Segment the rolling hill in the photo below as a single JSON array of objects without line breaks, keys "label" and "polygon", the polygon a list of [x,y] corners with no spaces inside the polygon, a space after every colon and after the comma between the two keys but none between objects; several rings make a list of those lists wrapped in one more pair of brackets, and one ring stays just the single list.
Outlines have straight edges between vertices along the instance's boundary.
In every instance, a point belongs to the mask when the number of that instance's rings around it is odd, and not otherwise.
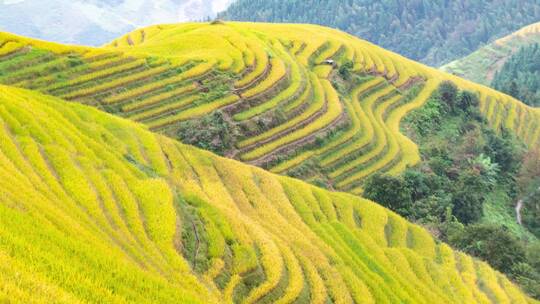
[{"label": "rolling hill", "polygon": [[537,146],[540,134],[539,110],[529,107],[506,95],[414,62],[345,33],[319,26],[299,25],[213,22],[155,26],[139,30],[120,38],[103,48],[73,47],[33,40],[5,33],[0,36],[0,83],[35,90],[68,100],[90,105],[144,124],[151,130],[250,164],[266,168],[276,173],[288,174],[325,187],[361,194],[363,180],[375,173],[397,174],[420,160],[417,146],[400,132],[400,121],[410,111],[421,106],[442,81],[451,80],[461,88],[479,93],[481,111],[495,130],[506,127],[531,146]]},{"label": "rolling hill", "polygon": [[481,84],[490,85],[496,73],[501,70],[504,64],[511,56],[515,54],[523,47],[536,43],[540,43],[540,23],[536,23],[527,26],[505,37],[499,39],[477,50],[464,58],[458,59],[448,64],[441,67],[442,70],[473,81]]},{"label": "rolling hill", "polygon": [[0,85],[0,302],[13,303],[254,303],[538,303],[527,298],[506,278],[485,264],[433,240],[428,232],[376,204],[349,194],[326,191],[303,182],[274,174],[179,143],[166,137],[149,132],[142,125],[101,112],[93,108],[26,90]]},{"label": "rolling hill", "polygon": [[313,23],[340,29],[412,59],[437,67],[467,55],[476,50],[481,46],[503,36],[511,33],[528,24],[540,21],[540,7],[538,1],[524,0],[477,0],[473,1],[463,0],[446,1],[434,0],[410,1],[354,0],[306,0],[302,1],[280,0],[237,0],[230,5],[228,9],[217,16],[226,20],[237,21],[298,23]]}]

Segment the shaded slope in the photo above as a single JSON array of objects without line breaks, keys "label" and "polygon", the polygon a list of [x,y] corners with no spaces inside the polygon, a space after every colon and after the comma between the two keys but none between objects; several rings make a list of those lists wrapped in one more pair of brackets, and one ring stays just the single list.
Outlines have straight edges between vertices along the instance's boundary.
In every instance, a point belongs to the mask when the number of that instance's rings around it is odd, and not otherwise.
[{"label": "shaded slope", "polygon": [[364,179],[377,172],[398,173],[419,161],[418,149],[414,143],[399,132],[400,121],[407,113],[423,104],[442,80],[452,80],[461,87],[481,94],[482,111],[496,130],[505,127],[515,132],[523,141],[532,146],[536,145],[540,136],[539,112],[503,94],[421,65],[342,32],[313,25],[281,25],[246,23],[209,24],[193,23],[189,24],[155,26],[139,30],[113,41],[109,47],[97,49],[71,47],[38,42],[7,34],[2,35],[3,43],[0,52],[0,83],[37,90],[69,100],[92,105],[118,115],[146,124],[152,130],[242,161],[329,187],[361,194]]},{"label": "shaded slope", "polygon": [[503,66],[506,61],[522,47],[540,42],[540,23],[536,23],[527,26],[509,35],[499,39],[477,50],[466,57],[458,59],[443,66],[441,70],[457,75],[481,84],[489,85],[492,81],[495,75]]},{"label": "shaded slope", "polygon": [[1,282],[0,299],[18,302],[95,302],[226,303],[231,301],[245,303],[324,303],[330,299],[337,303],[389,303],[404,302],[427,303],[532,303],[509,281],[486,265],[434,241],[428,232],[375,204],[348,194],[328,192],[293,179],[282,177],[175,142],[165,137],[151,133],[131,122],[110,116],[84,106],[71,104],[33,92],[0,86],[0,192],[0,252]]}]

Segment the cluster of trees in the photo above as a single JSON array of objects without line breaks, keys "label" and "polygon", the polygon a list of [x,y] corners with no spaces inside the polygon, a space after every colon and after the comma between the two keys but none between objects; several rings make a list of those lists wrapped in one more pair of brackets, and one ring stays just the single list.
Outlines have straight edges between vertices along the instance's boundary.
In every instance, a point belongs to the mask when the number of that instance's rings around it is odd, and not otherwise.
[{"label": "cluster of trees", "polygon": [[504,64],[501,70],[496,73],[492,82],[492,87],[498,90],[506,93],[522,101],[527,104],[534,106],[540,106],[540,45],[536,43],[521,48],[517,53],[510,57],[508,61]]},{"label": "cluster of trees", "polygon": [[540,2],[528,0],[498,0],[494,1],[482,0],[475,1],[467,0],[450,1],[434,0],[416,0],[410,1],[398,0],[238,0],[219,16],[223,19],[245,21],[313,23],[338,28],[419,61],[436,66],[440,65],[468,54],[487,42],[510,33],[526,25],[540,20]]},{"label": "cluster of trees", "polygon": [[530,243],[525,243],[517,238],[511,233],[504,226],[492,224],[475,224],[464,227],[460,226],[450,233],[447,242],[451,244],[454,248],[461,250],[488,262],[491,266],[503,272],[517,283],[528,293],[536,299],[540,299],[540,246],[538,241]]},{"label": "cluster of trees", "polygon": [[[540,267],[538,237],[540,219],[539,214],[540,188],[540,159],[535,151],[525,154],[524,149],[509,132],[503,130],[499,133],[492,131],[478,111],[478,97],[471,92],[458,90],[454,83],[444,82],[423,108],[414,112],[407,118],[406,125],[411,135],[420,146],[422,161],[419,166],[408,169],[399,176],[377,175],[368,178],[364,185],[364,196],[380,203],[413,221],[426,225],[442,240],[459,249],[485,260],[495,268],[509,275],[534,297],[540,298]],[[505,224],[487,220],[484,211],[494,191],[502,192],[509,200],[505,205],[509,214],[513,214],[516,201],[521,199],[525,205],[522,211],[524,224],[532,235],[526,239],[511,231]]]},{"label": "cluster of trees", "polygon": [[191,120],[181,123],[175,135],[180,138],[181,138],[183,143],[193,145],[220,155],[224,155],[228,151],[233,148],[235,139],[238,135],[232,125],[224,119],[224,114],[220,111],[216,111],[197,120]]}]

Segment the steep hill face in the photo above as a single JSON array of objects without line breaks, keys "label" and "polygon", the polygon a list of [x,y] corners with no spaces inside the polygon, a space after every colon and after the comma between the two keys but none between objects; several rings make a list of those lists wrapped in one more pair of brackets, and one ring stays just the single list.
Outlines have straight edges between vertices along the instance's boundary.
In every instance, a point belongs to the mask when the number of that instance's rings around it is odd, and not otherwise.
[{"label": "steep hill face", "polygon": [[483,47],[463,58],[454,61],[441,67],[442,70],[473,81],[481,84],[490,85],[493,80],[496,73],[501,70],[505,62],[522,48],[536,43],[540,43],[540,23],[536,23],[527,26],[507,36],[497,40]]},{"label": "steep hill face", "polygon": [[343,0],[317,0],[299,1],[277,0],[237,0],[219,17],[229,20],[266,22],[313,23],[338,28],[413,59],[434,66],[439,66],[469,54],[486,43],[510,33],[526,25],[540,20],[540,6],[537,1],[521,0],[442,1],[438,0],[421,1]]},{"label": "steep hill face", "polygon": [[65,99],[91,105],[144,124],[152,130],[194,145],[280,173],[296,176],[313,183],[354,193],[361,193],[363,181],[374,173],[396,174],[419,161],[418,149],[412,141],[399,132],[400,121],[410,111],[424,104],[441,81],[448,80],[455,82],[461,88],[479,93],[481,110],[495,130],[505,126],[531,147],[537,145],[540,135],[539,111],[524,105],[511,97],[411,61],[342,32],[312,25],[282,25],[216,22],[212,24],[199,23],[155,26],[137,31],[116,40],[104,48],[77,48],[41,42],[7,34],[1,35],[0,62],[0,83],[36,90]]},{"label": "steep hill face", "polygon": [[433,240],[428,232],[373,203],[348,194],[326,191],[296,180],[280,176],[190,147],[145,130],[141,125],[103,113],[92,108],[12,87],[0,86],[0,287],[0,302],[98,303],[309,303],[533,303],[503,276],[486,265]]}]

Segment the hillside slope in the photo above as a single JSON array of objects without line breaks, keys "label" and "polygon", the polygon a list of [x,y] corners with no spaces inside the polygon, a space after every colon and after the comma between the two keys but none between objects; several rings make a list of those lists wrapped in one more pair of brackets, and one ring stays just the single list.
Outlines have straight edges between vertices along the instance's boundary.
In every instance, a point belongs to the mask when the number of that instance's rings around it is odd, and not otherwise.
[{"label": "hillside slope", "polygon": [[502,67],[495,75],[491,84],[492,87],[515,97],[532,106],[540,107],[540,67],[537,62],[540,58],[540,44],[534,43],[523,47],[506,61]]},{"label": "hillside slope", "polygon": [[440,68],[442,70],[473,81],[482,84],[488,85],[492,82],[496,72],[500,70],[508,59],[519,51],[523,47],[536,43],[540,43],[540,23],[534,23],[523,28],[505,37],[499,39],[479,49],[467,56],[456,60]]},{"label": "hillside slope", "polygon": [[336,30],[310,25],[282,25],[241,23],[191,24],[155,26],[139,30],[116,40],[104,48],[90,48],[63,46],[6,34],[0,35],[0,83],[31,89],[93,106],[145,124],[152,130],[194,145],[280,173],[291,175],[330,188],[361,194],[364,179],[377,172],[398,173],[419,161],[418,149],[414,143],[399,132],[401,119],[412,110],[423,105],[441,81],[450,80],[481,95],[481,110],[495,130],[505,126],[530,146],[538,145],[540,135],[539,110],[528,107],[506,95],[422,65]]},{"label": "hillside slope", "polygon": [[540,20],[540,5],[537,1],[525,0],[478,0],[472,1],[462,0],[446,1],[434,0],[412,1],[354,0],[307,0],[301,1],[279,0],[237,0],[225,11],[218,16],[227,20],[267,22],[306,23],[319,24],[343,30],[415,60],[434,66],[438,66],[469,54],[482,45],[512,32],[523,26]]},{"label": "hillside slope", "polygon": [[375,204],[349,194],[330,192],[202,151],[149,132],[137,124],[105,114],[91,108],[24,90],[0,86],[0,270],[0,301],[27,303],[31,302],[80,303],[94,302],[125,303],[308,303],[398,303],[532,303],[507,279],[484,264],[434,241],[428,232]]}]

